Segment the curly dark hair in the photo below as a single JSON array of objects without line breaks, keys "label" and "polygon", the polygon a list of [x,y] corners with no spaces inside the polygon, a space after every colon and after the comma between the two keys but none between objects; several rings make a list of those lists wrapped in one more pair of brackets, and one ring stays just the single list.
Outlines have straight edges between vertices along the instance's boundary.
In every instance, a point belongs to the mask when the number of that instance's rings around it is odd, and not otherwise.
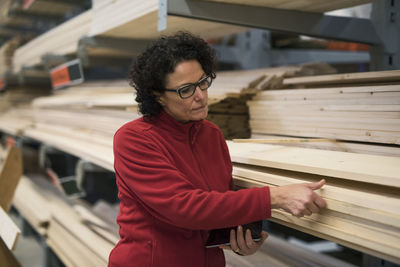
[{"label": "curly dark hair", "polygon": [[165,91],[166,79],[167,75],[174,72],[176,66],[183,61],[192,60],[197,60],[206,74],[215,77],[216,63],[216,56],[215,52],[203,39],[188,32],[184,32],[180,31],[173,35],[169,36],[163,36],[155,41],[141,54],[134,59],[129,74],[129,84],[135,88],[136,92],[136,100],[139,106],[139,112],[143,115],[145,119],[149,119],[154,116],[158,115],[162,109],[161,105],[157,101],[157,96],[153,93],[158,91],[161,95]]}]

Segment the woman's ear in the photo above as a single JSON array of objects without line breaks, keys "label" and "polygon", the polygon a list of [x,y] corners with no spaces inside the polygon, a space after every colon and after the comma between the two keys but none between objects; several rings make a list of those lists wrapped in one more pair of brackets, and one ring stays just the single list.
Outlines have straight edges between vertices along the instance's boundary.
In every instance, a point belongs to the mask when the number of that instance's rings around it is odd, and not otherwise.
[{"label": "woman's ear", "polygon": [[160,92],[154,91],[154,94],[156,98],[156,101],[162,106],[166,105],[165,104],[163,98],[163,96]]}]

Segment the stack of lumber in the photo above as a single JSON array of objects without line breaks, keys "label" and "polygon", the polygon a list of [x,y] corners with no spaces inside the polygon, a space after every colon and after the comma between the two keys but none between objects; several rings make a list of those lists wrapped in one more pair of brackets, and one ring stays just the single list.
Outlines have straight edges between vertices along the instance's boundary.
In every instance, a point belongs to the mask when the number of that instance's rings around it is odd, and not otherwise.
[{"label": "stack of lumber", "polygon": [[[116,225],[111,226],[98,218],[90,212],[84,204],[66,198],[58,189],[42,176],[38,176],[28,177],[24,176],[19,186],[14,200],[14,204],[18,211],[27,219],[30,224],[44,236],[46,242],[67,266],[107,266],[108,258],[110,252],[118,240],[117,236],[110,229]],[[101,231],[103,235],[96,233]]]},{"label": "stack of lumber", "polygon": [[32,100],[39,97],[49,94],[49,90],[44,88],[40,88],[18,87],[9,87],[7,91],[0,93],[0,112],[4,112],[9,109],[12,108],[29,105]]},{"label": "stack of lumber", "polygon": [[335,71],[327,64],[315,63],[295,66],[268,68],[251,70],[225,71],[217,73],[217,77],[213,82],[208,92],[209,100],[209,114],[207,119],[217,124],[223,133],[226,139],[241,138],[246,138],[250,137],[249,118],[249,112],[246,103],[257,91],[283,87],[284,78],[308,74],[309,75],[319,73],[331,73]]},{"label": "stack of lumber", "polygon": [[39,36],[17,49],[14,55],[13,62],[13,72],[19,72],[24,67],[33,67],[40,64],[43,56],[47,54],[54,55],[63,55],[67,56],[76,53],[79,39],[83,36],[87,35],[90,29],[92,14],[91,9],[67,21],[45,33]]},{"label": "stack of lumber", "polygon": [[[314,88],[269,90],[260,92],[248,103],[250,116],[250,125],[254,138],[268,138],[273,135],[297,137],[327,138],[346,142],[304,143],[298,144],[343,151],[393,155],[398,155],[397,149],[400,144],[400,71],[385,71],[381,72],[374,72],[328,75],[309,77],[288,78],[283,81],[283,85],[300,86],[305,87],[309,84]],[[371,85],[367,85],[371,81],[375,82]],[[321,88],[316,86],[322,84]]]},{"label": "stack of lumber", "polygon": [[23,39],[19,37],[15,37],[8,41],[3,44],[0,48],[0,77],[4,77],[4,76],[7,72],[12,71],[12,61],[15,50],[19,47]]},{"label": "stack of lumber", "polygon": [[133,88],[129,86],[128,82],[125,80],[114,80],[110,81],[106,81],[86,82],[83,84],[69,88],[66,90],[61,90],[57,91],[51,96],[36,98],[32,103],[32,107],[43,109],[55,108],[56,109],[63,108],[86,109],[106,107],[110,109],[122,109],[138,107],[134,97]]},{"label": "stack of lumber", "polygon": [[228,142],[231,158],[234,165],[233,175],[237,186],[246,188],[256,186],[279,186],[304,182],[317,181],[324,178],[327,184],[317,192],[327,201],[327,207],[318,214],[301,218],[294,217],[282,210],[272,210],[272,220],[279,223],[305,232],[393,262],[400,263],[400,258],[398,252],[400,248],[400,197],[399,193],[400,181],[398,174],[400,170],[400,157],[392,157],[310,149],[259,144],[248,144]]},{"label": "stack of lumber", "polygon": [[272,8],[305,11],[313,12],[317,12],[321,13],[334,10],[355,6],[368,3],[373,2],[373,0],[365,0],[343,1],[326,1],[322,0],[306,1],[298,0],[292,1],[280,0],[270,1],[248,0],[204,0],[207,1],[237,4],[255,6],[260,6]]},{"label": "stack of lumber", "polygon": [[261,266],[288,267],[294,266],[299,267],[314,266],[337,267],[354,267],[356,266],[346,262],[311,250],[288,242],[277,237],[269,235],[268,238],[255,254],[245,257],[235,254],[231,251],[227,250],[224,251],[226,260],[226,267]]},{"label": "stack of lumber", "polygon": [[178,17],[168,17],[167,30],[160,32],[157,31],[158,15],[158,8],[159,2],[155,0],[142,1],[138,0],[93,0],[93,21],[90,33],[91,36],[106,36],[122,38],[143,39],[152,39],[156,38],[162,34],[170,34],[180,30],[189,30],[194,33],[208,39],[217,38],[244,31],[247,29],[243,27],[211,22]]},{"label": "stack of lumber", "polygon": [[3,112],[0,116],[0,131],[9,134],[9,135],[20,136],[26,128],[34,126],[33,125],[33,121],[30,110],[20,109],[11,109],[6,112]]},{"label": "stack of lumber", "polygon": [[[23,176],[14,199],[14,204],[17,209],[34,227],[41,223],[39,228],[47,243],[55,252],[65,264],[72,266],[106,266],[109,253],[118,240],[118,227],[116,223],[118,208],[102,201],[97,202],[90,210],[84,203],[67,199],[60,194],[57,189],[42,177],[37,176],[31,177]],[[321,266],[344,266],[348,267],[353,266],[344,262],[297,246],[275,237],[270,236],[258,252],[254,255],[246,257],[239,257],[229,251],[225,251],[228,266],[258,266],[262,265],[281,266],[291,266],[296,257],[296,266],[307,266],[311,263]]]}]

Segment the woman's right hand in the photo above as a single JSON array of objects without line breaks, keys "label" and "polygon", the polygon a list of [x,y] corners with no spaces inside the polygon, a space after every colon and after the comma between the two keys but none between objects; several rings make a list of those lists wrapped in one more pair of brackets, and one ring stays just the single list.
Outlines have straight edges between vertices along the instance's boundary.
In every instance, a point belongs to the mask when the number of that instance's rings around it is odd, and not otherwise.
[{"label": "woman's right hand", "polygon": [[318,182],[306,183],[295,184],[270,188],[271,204],[271,208],[281,208],[286,211],[297,217],[309,216],[313,213],[318,213],[320,209],[325,207],[326,203],[324,199],[314,191],[319,189],[325,184],[325,180],[323,179]]}]

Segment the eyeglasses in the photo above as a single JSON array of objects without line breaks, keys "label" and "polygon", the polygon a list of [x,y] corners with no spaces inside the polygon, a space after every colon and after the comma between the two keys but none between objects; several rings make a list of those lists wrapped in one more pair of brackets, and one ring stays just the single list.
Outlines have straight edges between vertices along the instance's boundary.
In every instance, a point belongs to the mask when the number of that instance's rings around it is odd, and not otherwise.
[{"label": "eyeglasses", "polygon": [[196,83],[188,84],[176,89],[169,89],[165,88],[165,91],[169,91],[178,93],[181,98],[184,99],[191,97],[195,92],[197,87],[198,87],[203,91],[209,88],[211,85],[213,78],[215,78],[215,75],[210,75],[212,76],[207,76],[201,79],[197,82]]}]

